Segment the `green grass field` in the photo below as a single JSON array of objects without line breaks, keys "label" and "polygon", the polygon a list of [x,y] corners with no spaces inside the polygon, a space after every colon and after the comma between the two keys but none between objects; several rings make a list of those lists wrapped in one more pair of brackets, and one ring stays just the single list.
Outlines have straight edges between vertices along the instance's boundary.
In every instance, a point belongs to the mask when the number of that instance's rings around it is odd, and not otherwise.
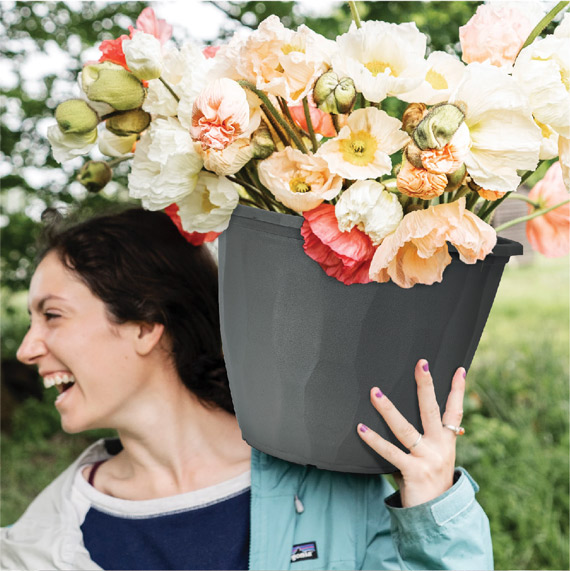
[{"label": "green grass field", "polygon": [[[547,260],[541,257],[532,266],[507,268],[479,348],[469,372],[464,424],[468,433],[459,440],[458,464],[465,466],[481,486],[478,496],[491,521],[496,569],[569,569],[568,541],[569,491],[569,260]],[[13,435],[2,438],[1,524],[6,525],[16,520],[34,496],[72,461],[85,445],[101,434],[69,436],[60,433],[57,413],[51,404],[29,401],[17,411]]]}]

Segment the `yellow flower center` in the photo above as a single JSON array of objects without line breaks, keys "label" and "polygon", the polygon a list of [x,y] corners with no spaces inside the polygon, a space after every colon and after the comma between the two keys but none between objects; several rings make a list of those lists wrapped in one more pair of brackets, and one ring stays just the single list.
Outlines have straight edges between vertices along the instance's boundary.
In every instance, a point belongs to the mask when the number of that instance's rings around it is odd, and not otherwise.
[{"label": "yellow flower center", "polygon": [[426,80],[434,89],[439,90],[448,89],[448,84],[445,78],[441,74],[437,72],[432,69],[430,69],[426,75]]},{"label": "yellow flower center", "polygon": [[373,60],[375,61],[368,62],[365,66],[372,74],[375,78],[379,74],[383,74],[387,69],[389,75],[396,77],[398,76],[398,73],[390,67],[389,63]]},{"label": "yellow flower center", "polygon": [[368,131],[360,131],[358,132],[353,132],[349,138],[340,141],[342,155],[345,161],[357,166],[365,166],[373,162],[376,151],[378,147],[378,142]]},{"label": "yellow flower center", "polygon": [[305,181],[303,177],[298,176],[291,179],[289,184],[291,192],[298,193],[305,193],[311,191],[311,186]]},{"label": "yellow flower center", "polygon": [[284,55],[288,55],[289,53],[294,52],[305,53],[305,51],[302,47],[298,47],[290,44],[284,44],[281,49]]}]

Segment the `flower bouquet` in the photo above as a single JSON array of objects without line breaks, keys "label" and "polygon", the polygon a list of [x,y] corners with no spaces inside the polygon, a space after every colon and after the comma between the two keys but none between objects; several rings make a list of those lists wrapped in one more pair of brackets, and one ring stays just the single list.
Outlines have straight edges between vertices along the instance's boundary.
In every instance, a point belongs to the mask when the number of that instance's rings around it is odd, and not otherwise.
[{"label": "flower bouquet", "polygon": [[[194,245],[214,240],[220,235],[221,312],[225,355],[237,413],[246,440],[258,448],[286,459],[332,469],[368,472],[391,470],[363,445],[353,431],[360,420],[387,437],[389,430],[367,408],[368,389],[382,376],[382,388],[409,419],[420,427],[412,370],[418,357],[428,357],[434,377],[443,383],[435,390],[443,406],[454,367],[470,365],[508,256],[523,252],[520,245],[499,239],[490,222],[497,206],[507,198],[528,201],[529,215],[502,226],[525,221],[531,245],[548,256],[569,253],[570,203],[570,16],[566,13],[552,36],[538,36],[569,2],[560,2],[547,15],[484,4],[460,31],[463,60],[446,52],[426,53],[426,38],[413,23],[360,22],[355,3],[349,2],[354,20],[349,30],[332,41],[303,26],[293,32],[272,15],[248,35],[236,33],[225,46],[202,48],[190,42],[178,48],[170,44],[171,27],[146,8],[128,35],[101,43],[101,60],[85,64],[80,77],[80,96],[59,105],[48,135],[58,162],[89,153],[95,145],[115,162],[132,158],[128,192],[150,210],[164,209]],[[88,161],[78,175],[89,190],[100,190],[113,176],[108,162]],[[515,192],[541,162],[559,158],[529,196]]]}]

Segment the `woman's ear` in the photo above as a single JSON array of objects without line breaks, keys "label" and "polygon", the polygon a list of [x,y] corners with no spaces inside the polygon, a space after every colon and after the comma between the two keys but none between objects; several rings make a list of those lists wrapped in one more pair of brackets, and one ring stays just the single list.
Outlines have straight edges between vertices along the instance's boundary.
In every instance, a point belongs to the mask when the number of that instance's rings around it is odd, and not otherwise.
[{"label": "woman's ear", "polygon": [[135,343],[135,349],[138,354],[142,356],[147,355],[158,345],[164,332],[164,325],[159,323],[143,323],[145,322],[137,324]]}]

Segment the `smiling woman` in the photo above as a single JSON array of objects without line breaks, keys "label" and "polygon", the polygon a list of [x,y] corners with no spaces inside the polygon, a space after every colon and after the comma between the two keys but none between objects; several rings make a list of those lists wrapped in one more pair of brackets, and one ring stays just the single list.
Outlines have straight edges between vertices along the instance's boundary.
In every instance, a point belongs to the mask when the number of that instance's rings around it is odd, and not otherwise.
[{"label": "smiling woman", "polygon": [[30,327],[17,354],[21,361],[37,367],[47,389],[55,385],[59,393],[55,403],[64,431],[74,433],[95,428],[117,429],[119,440],[102,440],[91,446],[38,497],[19,520],[0,534],[2,569],[287,569],[302,556],[311,569],[491,568],[492,556],[488,520],[474,497],[477,487],[464,470],[454,468],[456,439],[465,384],[464,369],[457,369],[442,425],[427,361],[419,360],[415,372],[425,433],[420,434],[376,387],[370,391],[371,405],[382,415],[410,452],[398,449],[362,424],[353,426],[364,443],[401,469],[400,490],[396,495],[385,480],[291,464],[248,447],[235,418],[222,354],[218,313],[217,268],[206,247],[189,244],[166,213],[137,209],[95,218],[66,229],[48,232],[29,290]]}]

